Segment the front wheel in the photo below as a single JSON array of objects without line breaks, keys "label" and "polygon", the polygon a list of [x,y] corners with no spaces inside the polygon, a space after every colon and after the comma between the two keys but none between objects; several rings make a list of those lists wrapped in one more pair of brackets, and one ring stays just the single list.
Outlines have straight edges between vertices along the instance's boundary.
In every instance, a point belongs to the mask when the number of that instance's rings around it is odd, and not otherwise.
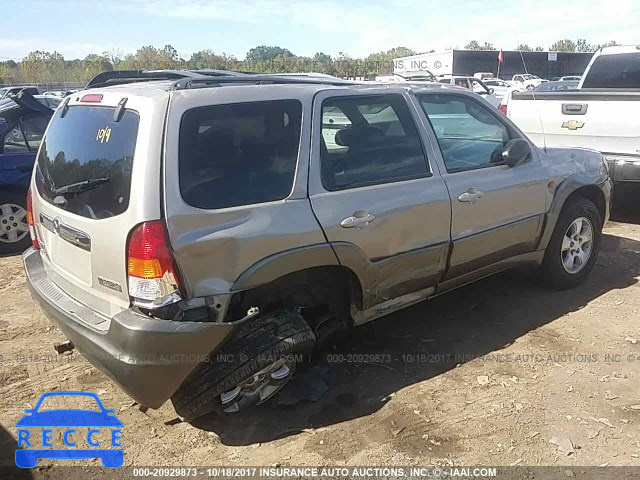
[{"label": "front wheel", "polygon": [[596,261],[601,242],[602,226],[601,216],[596,206],[590,200],[583,198],[577,198],[569,201],[563,208],[546,250],[543,262],[540,268],[540,276],[547,283],[557,289],[567,289],[572,288],[582,283],[590,273]]}]

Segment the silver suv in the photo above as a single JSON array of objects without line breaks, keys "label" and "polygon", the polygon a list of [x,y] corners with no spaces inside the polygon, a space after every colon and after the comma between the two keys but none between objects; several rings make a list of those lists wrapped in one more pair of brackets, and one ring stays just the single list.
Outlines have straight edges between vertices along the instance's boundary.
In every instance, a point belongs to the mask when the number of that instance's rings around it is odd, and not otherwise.
[{"label": "silver suv", "polygon": [[339,332],[510,267],[526,265],[537,267],[541,277],[557,289],[581,284],[594,265],[609,212],[611,184],[602,154],[587,150],[536,148],[510,121],[474,93],[442,85],[363,85],[329,78],[257,75],[150,81],[92,88],[68,97],[57,110],[41,144],[31,183],[27,212],[34,246],[23,255],[29,286],[46,313],[82,353],[140,404],[156,408],[171,398],[178,414],[189,420],[210,412],[234,412],[269,400],[289,381],[301,356]]}]

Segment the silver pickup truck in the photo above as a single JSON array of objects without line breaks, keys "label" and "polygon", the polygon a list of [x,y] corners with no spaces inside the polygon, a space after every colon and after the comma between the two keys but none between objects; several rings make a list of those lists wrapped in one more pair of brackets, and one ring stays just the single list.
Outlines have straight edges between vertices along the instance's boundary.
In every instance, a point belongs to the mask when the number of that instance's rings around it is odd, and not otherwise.
[{"label": "silver pickup truck", "polygon": [[589,150],[537,149],[511,121],[474,93],[442,85],[365,85],[329,78],[182,74],[168,71],[148,75],[155,81],[128,83],[123,72],[111,72],[65,100],[53,117],[39,151],[28,197],[28,216],[33,245],[23,256],[29,287],[45,312],[83,354],[141,404],[156,408],[171,397],[177,413],[189,420],[210,412],[235,412],[271,399],[292,376],[300,356],[348,327],[361,324],[507,268],[526,265],[537,268],[541,278],[555,288],[570,288],[580,284],[593,269],[609,212],[611,184],[602,155]]}]

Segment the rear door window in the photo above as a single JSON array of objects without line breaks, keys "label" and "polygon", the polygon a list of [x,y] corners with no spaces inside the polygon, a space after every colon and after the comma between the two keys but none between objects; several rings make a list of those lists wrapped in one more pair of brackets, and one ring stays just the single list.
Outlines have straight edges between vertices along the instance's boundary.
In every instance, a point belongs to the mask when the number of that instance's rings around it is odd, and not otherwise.
[{"label": "rear door window", "polygon": [[[56,111],[39,153],[37,161],[36,182],[40,195],[48,202],[64,210],[89,218],[99,219],[118,215],[127,210],[129,202],[132,166],[138,132],[139,114],[132,110],[126,110],[118,123],[113,120],[115,107],[71,106],[61,119],[61,110]],[[29,142],[38,142],[34,136]]]},{"label": "rear door window", "polygon": [[[409,180],[430,175],[429,170],[417,129],[403,96],[392,94],[388,95],[345,97],[336,97],[325,100],[322,105],[322,130],[321,173],[323,186],[330,191]],[[331,122],[331,119],[349,119],[339,121]]]},{"label": "rear door window", "polygon": [[205,209],[214,209],[262,203],[285,199],[292,191],[300,141],[302,106],[298,100],[277,100],[201,107],[185,112],[181,123],[179,146],[179,183],[183,199],[190,205]]}]

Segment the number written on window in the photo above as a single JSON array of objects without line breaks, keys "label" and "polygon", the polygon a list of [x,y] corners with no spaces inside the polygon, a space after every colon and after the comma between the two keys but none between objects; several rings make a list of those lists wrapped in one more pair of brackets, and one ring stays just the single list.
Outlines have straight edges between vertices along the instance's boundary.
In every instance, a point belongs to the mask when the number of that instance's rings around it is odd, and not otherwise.
[{"label": "number written on window", "polygon": [[99,129],[96,138],[96,140],[100,142],[101,143],[108,143],[110,139],[111,133],[111,128],[109,127],[105,127],[107,128],[103,128]]}]

